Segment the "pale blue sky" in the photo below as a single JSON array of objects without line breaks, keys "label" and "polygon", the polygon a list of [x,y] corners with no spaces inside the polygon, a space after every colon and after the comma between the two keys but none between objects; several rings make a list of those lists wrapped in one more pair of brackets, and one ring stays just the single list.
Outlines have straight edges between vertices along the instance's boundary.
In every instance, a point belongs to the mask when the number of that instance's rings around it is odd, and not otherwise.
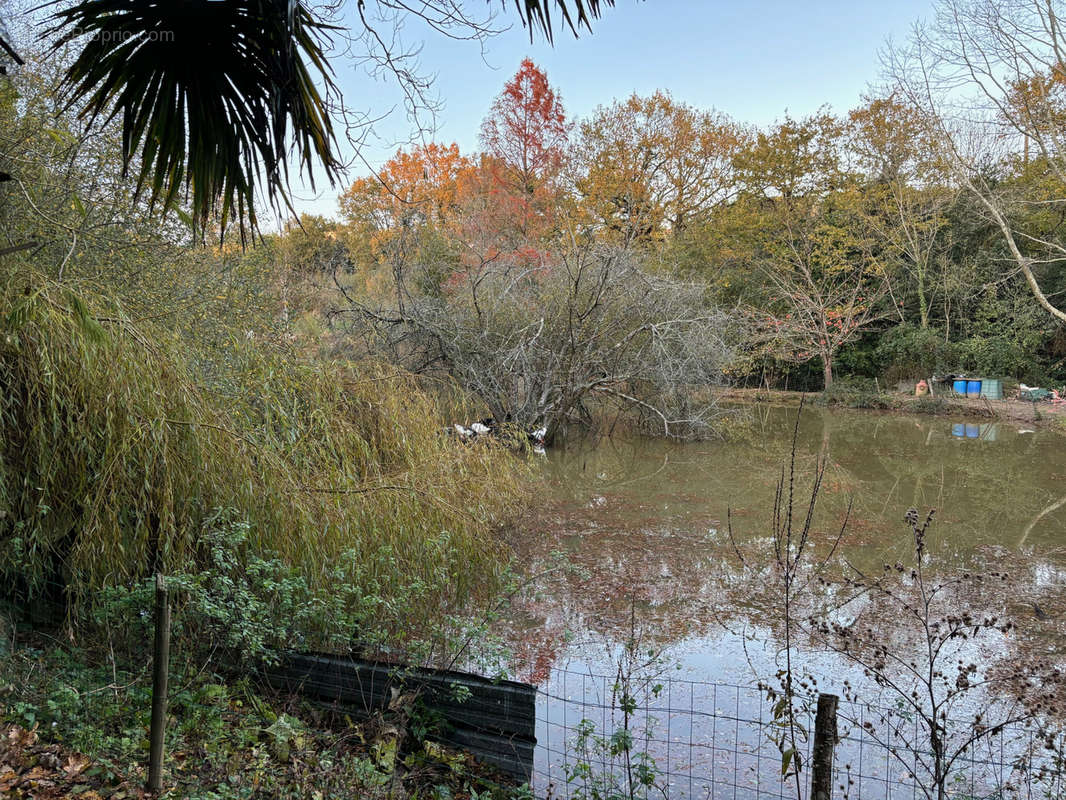
[{"label": "pale blue sky", "polygon": [[[677,99],[702,108],[716,108],[739,121],[763,126],[788,113],[796,117],[812,113],[825,103],[840,114],[857,105],[869,85],[877,82],[880,70],[879,52],[888,38],[905,39],[915,21],[931,14],[931,0],[899,0],[890,3],[871,0],[754,0],[729,3],[693,0],[621,0],[577,40],[560,31],[553,47],[539,40],[532,45],[511,10],[512,0],[507,0],[507,11],[496,20],[513,28],[488,42],[484,60],[477,43],[448,41],[424,26],[408,25],[402,34],[409,43],[425,42],[420,59],[424,71],[436,74],[435,92],[444,103],[435,140],[458,143],[463,153],[477,150],[479,126],[494,98],[527,55],[546,71],[572,119],[587,116],[598,106],[632,94],[667,89]],[[373,167],[387,159],[412,132],[393,86],[373,80],[349,62],[336,62],[337,78],[349,104],[376,114],[397,109],[376,127],[377,136],[362,152]],[[326,189],[314,196],[307,190],[297,190],[297,209],[334,216],[337,191]],[[470,0],[471,9],[484,10],[483,0]],[[356,167],[348,180],[368,171],[365,167]]]}]

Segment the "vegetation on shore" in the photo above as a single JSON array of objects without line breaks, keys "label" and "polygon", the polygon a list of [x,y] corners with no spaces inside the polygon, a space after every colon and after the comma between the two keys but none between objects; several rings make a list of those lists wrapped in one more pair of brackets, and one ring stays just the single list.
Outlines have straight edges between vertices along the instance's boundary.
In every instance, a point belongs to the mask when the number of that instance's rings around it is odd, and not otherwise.
[{"label": "vegetation on shore", "polygon": [[[330,593],[338,566],[360,571],[373,581],[385,604],[398,587],[419,583],[425,610],[456,610],[473,596],[490,597],[500,564],[488,532],[516,507],[521,463],[491,444],[467,448],[443,434],[446,418],[433,398],[395,368],[369,363],[313,362],[263,346],[239,346],[228,373],[206,382],[190,369],[188,343],[183,353],[168,336],[131,321],[118,305],[98,296],[82,296],[39,275],[24,273],[9,279],[2,292],[7,313],[0,336],[0,375],[11,391],[2,400],[0,507],[4,545],[0,571],[6,584],[28,599],[52,591],[72,608],[91,603],[105,588],[139,583],[157,571],[168,573],[207,565],[207,535],[222,508],[247,527],[246,554],[280,558],[303,575],[310,590]],[[404,631],[405,620],[381,618],[380,624]]]},{"label": "vegetation on shore", "polygon": [[[320,287],[289,270],[286,249],[270,242],[246,251],[220,242],[215,229],[208,244],[188,246],[179,224],[151,213],[123,176],[114,131],[103,125],[88,131],[54,104],[55,65],[41,60],[0,86],[0,161],[19,176],[18,193],[0,194],[0,221],[9,240],[40,237],[40,248],[9,253],[0,264],[0,538],[0,714],[16,750],[28,734],[43,751],[100,767],[89,782],[68,785],[69,793],[140,793],[150,689],[151,576],[162,571],[175,597],[168,791],[179,797],[309,796],[314,790],[359,796],[384,789],[392,777],[344,720],[301,716],[242,675],[286,649],[319,649],[431,664],[482,660],[493,648],[483,620],[510,584],[508,553],[493,534],[528,501],[530,466],[524,455],[491,438],[465,444],[449,433],[453,421],[474,419],[484,411],[452,382],[414,374],[325,340]],[[438,779],[461,796],[467,761],[454,754],[431,754],[414,740],[410,787],[420,791]],[[2,784],[35,797],[42,787]],[[41,764],[22,762],[19,781]],[[290,755],[273,753],[280,740]]]},{"label": "vegetation on shore", "polygon": [[815,393],[778,389],[733,387],[721,394],[721,401],[725,407],[737,406],[768,405],[796,407],[805,402],[824,407],[919,415],[948,416],[958,419],[1006,420],[1033,425],[1045,424],[1062,426],[1064,417],[1062,406],[1046,401],[1026,401],[1010,398],[995,400],[960,396],[951,391],[941,391],[935,394],[917,395],[911,387],[906,385],[904,391],[888,391],[872,379],[848,377],[838,381],[828,390]]},{"label": "vegetation on shore", "polygon": [[[1031,66],[1001,87],[982,84],[990,139],[974,134],[975,158],[960,156],[949,106],[915,89],[909,57],[936,80],[938,60],[960,57],[948,26],[928,30],[934,53],[898,53],[887,85],[843,116],[825,110],[758,129],[659,92],[615,100],[574,121],[544,70],[525,58],[482,121],[479,153],[432,141],[403,151],[342,191],[339,220],[303,216],[255,239],[255,201],[287,207],[284,165],[291,133],[303,175],[319,160],[330,178],[338,176],[331,106],[307,83],[316,74],[333,94],[323,44],[336,29],[297,2],[288,20],[238,14],[234,47],[271,38],[262,76],[228,63],[193,91],[154,61],[154,49],[118,51],[102,36],[77,55],[79,28],[25,46],[25,69],[0,83],[0,388],[0,622],[16,631],[0,666],[8,751],[69,743],[71,765],[85,755],[131,787],[144,749],[149,578],[162,572],[177,597],[173,754],[197,752],[201,766],[177,757],[170,778],[181,796],[393,792],[402,744],[413,795],[483,794],[464,759],[429,749],[407,720],[389,758],[365,728],[334,739],[314,712],[274,706],[235,673],[291,649],[321,649],[430,664],[491,658],[490,610],[509,587],[508,555],[494,535],[529,499],[525,435],[603,420],[675,439],[717,434],[719,389],[725,383],[824,389],[822,403],[898,409],[878,384],[964,370],[1052,385],[1066,379],[1066,344],[1055,300],[1066,287],[1059,205],[1066,189],[1058,137],[1063,115],[1061,48],[1014,61]],[[599,14],[600,3],[577,4],[574,21],[559,1],[527,3],[520,16],[550,34],[549,8],[560,8],[572,28]],[[126,34],[121,15],[100,17],[92,3],[74,3],[57,23]],[[171,103],[223,80],[227,109]],[[512,437],[453,435],[456,424],[477,420]],[[443,33],[456,23],[448,3],[421,11]],[[976,40],[977,52],[1003,59],[1001,29]],[[936,413],[952,402],[938,397],[907,400],[909,409]],[[1045,12],[1001,2],[1009,18],[1031,23]],[[61,633],[62,646],[27,638],[26,626]],[[941,13],[976,14],[977,3],[942,1]],[[398,64],[375,34],[368,58]],[[407,74],[412,106],[424,101],[424,84]],[[241,246],[223,238],[237,220]],[[231,779],[236,760],[252,765]]]},{"label": "vegetation on shore", "polygon": [[[261,689],[251,680],[198,668],[195,663],[183,663],[172,670],[171,713],[174,719],[166,734],[167,769],[163,796],[191,800],[235,800],[254,797],[297,798],[359,797],[374,800],[402,795],[415,800],[446,797],[515,798],[523,796],[493,772],[475,763],[470,757],[433,742],[434,719],[419,717],[409,731],[400,731],[388,714],[355,723],[334,711]],[[6,797],[65,798],[145,798],[151,678],[146,663],[113,663],[105,651],[58,645],[38,636],[18,639],[16,651],[0,653],[0,696],[6,720],[0,724],[0,794]]]}]

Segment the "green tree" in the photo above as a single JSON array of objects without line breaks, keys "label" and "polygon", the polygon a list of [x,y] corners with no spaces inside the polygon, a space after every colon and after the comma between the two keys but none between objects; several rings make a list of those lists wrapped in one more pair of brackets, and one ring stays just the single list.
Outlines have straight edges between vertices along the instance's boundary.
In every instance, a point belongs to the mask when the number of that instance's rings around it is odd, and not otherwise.
[{"label": "green tree", "polygon": [[751,145],[738,155],[737,164],[746,189],[735,209],[747,217],[755,235],[748,238],[748,258],[766,282],[769,304],[751,310],[761,344],[774,357],[802,362],[821,358],[825,387],[833,382],[833,361],[839,349],[884,315],[881,300],[887,291],[883,262],[864,214],[861,187],[843,168],[843,130],[841,122],[826,112],[801,120],[789,119],[757,135]]}]

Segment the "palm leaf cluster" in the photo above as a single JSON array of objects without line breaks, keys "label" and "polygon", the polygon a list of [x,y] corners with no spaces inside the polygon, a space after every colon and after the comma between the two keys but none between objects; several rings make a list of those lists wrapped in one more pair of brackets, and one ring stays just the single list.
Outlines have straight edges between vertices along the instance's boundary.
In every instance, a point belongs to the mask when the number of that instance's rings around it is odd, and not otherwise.
[{"label": "palm leaf cluster", "polygon": [[576,36],[581,26],[591,31],[591,20],[599,18],[605,8],[614,6],[615,0],[573,0],[573,11],[568,0],[514,0],[514,5],[524,25],[530,29],[532,39],[534,27],[539,27],[549,42],[553,41],[553,31],[554,27],[551,16],[552,6],[556,7],[562,19],[562,23]]},{"label": "palm leaf cluster", "polygon": [[336,140],[324,98],[334,91],[332,73],[324,54],[333,27],[322,22],[299,0],[85,0],[57,9],[51,16],[56,49],[72,44],[82,48],[66,74],[63,87],[67,99],[86,120],[121,118],[125,169],[139,156],[137,194],[147,192],[152,206],[174,207],[184,196],[189,199],[194,219],[201,232],[217,210],[222,228],[236,218],[242,232],[256,227],[256,207],[265,196],[272,207],[288,203],[289,153],[295,153],[297,168],[313,181],[312,166],[318,160],[332,184],[337,175]]}]

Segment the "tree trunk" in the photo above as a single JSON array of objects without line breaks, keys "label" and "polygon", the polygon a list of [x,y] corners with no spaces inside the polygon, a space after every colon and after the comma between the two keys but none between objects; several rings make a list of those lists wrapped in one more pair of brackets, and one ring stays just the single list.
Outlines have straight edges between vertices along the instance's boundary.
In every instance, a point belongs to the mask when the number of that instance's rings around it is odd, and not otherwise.
[{"label": "tree trunk", "polygon": [[824,379],[824,389],[828,391],[833,381],[832,360],[830,355],[826,354],[823,358],[824,367],[823,371]]},{"label": "tree trunk", "polygon": [[929,322],[929,310],[926,298],[924,282],[924,271],[918,271],[917,290],[920,312],[920,325],[923,330],[928,328]]}]

